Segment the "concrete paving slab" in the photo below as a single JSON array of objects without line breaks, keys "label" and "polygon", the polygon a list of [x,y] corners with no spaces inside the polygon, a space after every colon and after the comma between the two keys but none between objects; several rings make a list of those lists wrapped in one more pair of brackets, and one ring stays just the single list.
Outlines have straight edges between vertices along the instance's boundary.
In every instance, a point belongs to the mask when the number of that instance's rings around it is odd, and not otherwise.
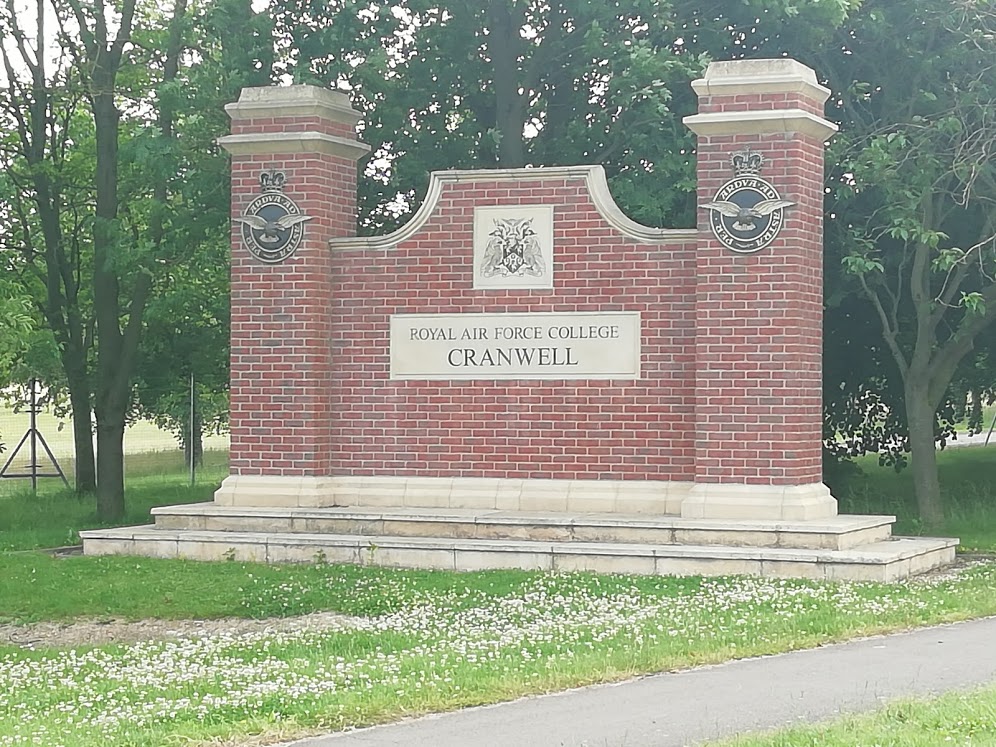
[{"label": "concrete paving slab", "polygon": [[680,747],[741,733],[834,718],[841,714],[871,710],[898,698],[929,695],[996,682],[996,617],[792,653],[667,674],[406,721],[401,723],[293,742],[294,747],[620,747]]}]

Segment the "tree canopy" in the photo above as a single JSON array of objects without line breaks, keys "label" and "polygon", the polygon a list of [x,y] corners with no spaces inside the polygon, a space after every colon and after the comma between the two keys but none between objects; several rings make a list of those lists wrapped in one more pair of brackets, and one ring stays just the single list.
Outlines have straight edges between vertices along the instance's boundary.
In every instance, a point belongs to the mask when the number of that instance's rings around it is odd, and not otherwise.
[{"label": "tree canopy", "polygon": [[879,338],[864,361],[875,358],[875,375],[889,405],[880,422],[902,416],[907,430],[916,492],[922,519],[929,525],[938,525],[943,517],[935,460],[935,436],[942,432],[938,415],[952,397],[951,385],[960,367],[976,365],[974,353],[996,317],[996,136],[996,7],[992,3],[916,2],[866,0],[860,11],[838,35],[825,61],[843,128],[832,149],[837,166],[833,176],[832,226],[828,231],[853,289],[863,322],[852,333],[867,335],[869,315]]},{"label": "tree canopy", "polygon": [[[135,403],[135,377],[156,344],[142,336],[165,329],[164,324],[148,324],[147,311],[167,307],[163,294],[185,291],[175,278],[192,274],[224,291],[226,268],[217,256],[227,246],[229,190],[226,161],[213,141],[227,126],[222,104],[236,97],[242,85],[269,81],[270,69],[258,66],[250,33],[234,41],[227,33],[242,20],[247,29],[257,21],[248,4],[223,2],[204,8],[178,0],[171,6],[147,6],[132,0],[116,5],[78,0],[39,2],[32,13],[16,12],[11,0],[0,14],[0,24],[12,42],[1,47],[6,84],[0,91],[0,113],[5,123],[2,155],[8,176],[1,186],[9,239],[3,257],[11,277],[36,308],[38,321],[52,334],[59,366],[43,366],[49,385],[64,386],[72,405],[77,455],[77,489],[96,490],[99,516],[110,520],[123,514],[123,429]],[[207,348],[216,358],[211,368],[224,370],[225,346]],[[96,420],[97,446],[95,461],[91,445],[92,412]]]},{"label": "tree canopy", "polygon": [[[897,460],[910,448],[922,514],[932,524],[940,515],[933,451],[935,438],[945,436],[965,391],[991,391],[991,322],[996,316],[996,120],[996,5],[990,0],[746,0],[740,3],[642,0],[488,0],[479,4],[441,0],[272,0],[263,13],[246,0],[175,1],[159,6],[131,0],[40,0],[27,10],[3,0],[0,102],[0,256],[4,271],[0,310],[13,332],[0,353],[4,381],[38,375],[66,397],[74,414],[78,489],[98,490],[102,515],[111,519],[122,511],[120,436],[126,419],[138,411],[184,433],[189,413],[178,404],[191,374],[211,392],[204,422],[223,422],[226,385],[228,193],[227,161],[213,141],[229,127],[222,108],[245,86],[292,80],[343,89],[362,113],[362,138],[374,148],[360,187],[360,232],[383,233],[404,222],[422,198],[433,169],[603,164],[615,198],[632,218],[657,227],[693,225],[695,139],[680,121],[697,106],[689,84],[710,60],[789,55],[813,66],[833,92],[826,115],[842,124],[828,157],[826,396],[827,444],[846,455],[879,450]],[[96,413],[98,457],[88,444]]]}]

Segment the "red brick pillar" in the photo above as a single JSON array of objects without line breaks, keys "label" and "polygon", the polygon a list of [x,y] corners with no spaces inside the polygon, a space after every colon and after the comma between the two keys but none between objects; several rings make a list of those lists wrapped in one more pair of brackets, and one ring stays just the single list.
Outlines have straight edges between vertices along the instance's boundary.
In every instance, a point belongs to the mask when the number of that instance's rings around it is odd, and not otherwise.
[{"label": "red brick pillar", "polygon": [[699,98],[699,113],[684,120],[698,136],[698,231],[696,311],[696,482],[682,506],[683,517],[777,520],[819,519],[836,515],[836,503],[821,479],[822,279],[823,154],[825,141],[837,128],[821,116],[829,91],[818,85],[813,71],[791,59],[715,62],[693,86]]},{"label": "red brick pillar", "polygon": [[330,407],[332,278],[329,239],[355,234],[357,161],[369,148],[356,140],[355,125],[360,115],[351,109],[346,95],[308,86],[244,89],[238,102],[225,107],[232,120],[232,133],[218,141],[232,155],[231,382],[231,473],[215,495],[215,502],[232,505],[321,506],[334,502],[330,482],[332,412]]}]

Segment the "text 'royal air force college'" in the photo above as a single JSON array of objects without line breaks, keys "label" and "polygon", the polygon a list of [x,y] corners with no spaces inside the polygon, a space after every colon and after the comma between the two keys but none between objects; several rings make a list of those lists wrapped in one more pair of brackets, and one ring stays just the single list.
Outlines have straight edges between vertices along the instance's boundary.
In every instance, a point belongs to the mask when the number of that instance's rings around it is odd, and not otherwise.
[{"label": "text 'royal air force college'", "polygon": [[398,315],[391,318],[391,377],[397,379],[518,379],[539,378],[556,379],[639,378],[640,346],[640,317],[638,312],[605,312],[601,313]]}]

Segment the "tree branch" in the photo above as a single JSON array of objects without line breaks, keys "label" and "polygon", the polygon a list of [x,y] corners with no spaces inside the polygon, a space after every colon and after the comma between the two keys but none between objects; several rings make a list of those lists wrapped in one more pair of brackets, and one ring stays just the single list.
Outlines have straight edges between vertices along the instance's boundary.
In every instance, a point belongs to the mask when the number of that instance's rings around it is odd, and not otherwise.
[{"label": "tree branch", "polygon": [[962,360],[973,348],[976,337],[996,320],[996,286],[990,286],[983,294],[986,304],[986,312],[982,315],[964,317],[955,334],[943,345],[938,349],[928,370],[929,378],[929,398],[935,411],[944,395],[955,371]]},{"label": "tree branch", "polygon": [[890,319],[885,310],[878,295],[871,289],[863,275],[858,275],[860,284],[866,296],[872,303],[879,317],[882,328],[883,338],[894,358],[905,381],[909,369],[909,365],[896,339],[897,328],[890,323]]},{"label": "tree branch", "polygon": [[[913,352],[911,359],[911,365],[915,366],[918,360],[925,365],[933,348],[933,332],[930,322],[932,314],[930,288],[931,248],[924,241],[916,241],[913,248],[913,261],[909,280],[911,296],[913,302],[917,329]],[[921,204],[923,214],[922,225],[929,227],[935,225],[932,221],[932,196],[928,194],[923,197]]]},{"label": "tree branch", "polygon": [[[88,59],[96,59],[99,47],[106,43],[106,24],[104,20],[102,9],[95,19],[97,30],[96,34],[91,29],[89,20],[79,0],[65,0],[69,6],[75,18],[78,28],[78,32]],[[66,37],[65,30],[60,18],[60,29]]]}]

